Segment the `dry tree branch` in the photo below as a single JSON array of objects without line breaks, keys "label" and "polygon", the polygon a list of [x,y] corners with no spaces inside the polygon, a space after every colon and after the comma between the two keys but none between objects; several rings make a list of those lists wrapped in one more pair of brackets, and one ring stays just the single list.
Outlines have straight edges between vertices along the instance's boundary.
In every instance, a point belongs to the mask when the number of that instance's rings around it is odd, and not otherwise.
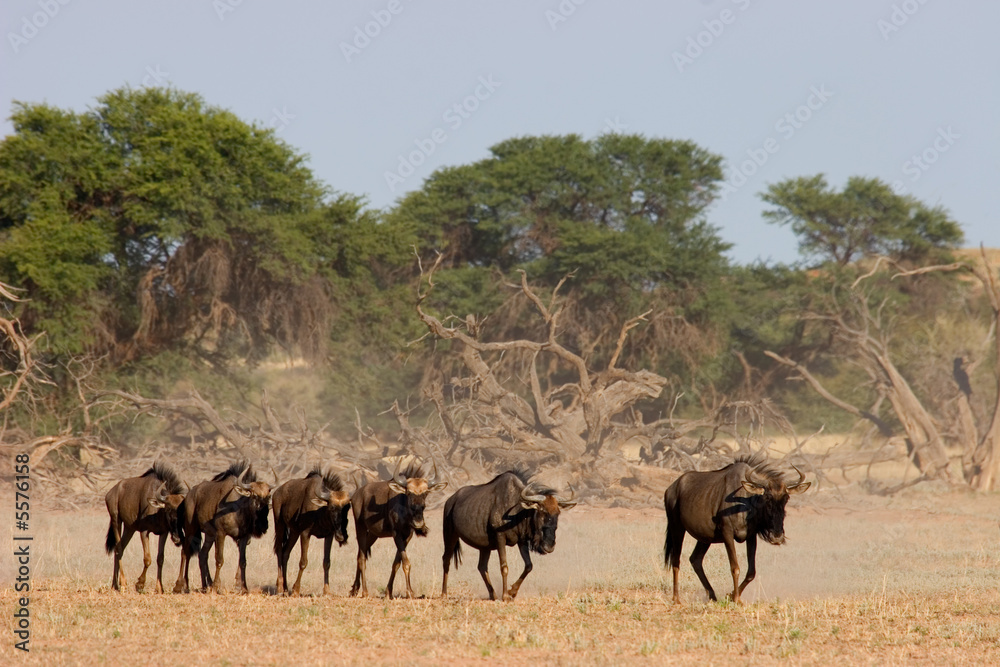
[{"label": "dry tree branch", "polygon": [[637,326],[642,322],[647,322],[646,317],[653,311],[650,309],[635,317],[628,320],[621,328],[615,350],[608,365],[609,370],[614,369],[622,351],[629,331]]}]

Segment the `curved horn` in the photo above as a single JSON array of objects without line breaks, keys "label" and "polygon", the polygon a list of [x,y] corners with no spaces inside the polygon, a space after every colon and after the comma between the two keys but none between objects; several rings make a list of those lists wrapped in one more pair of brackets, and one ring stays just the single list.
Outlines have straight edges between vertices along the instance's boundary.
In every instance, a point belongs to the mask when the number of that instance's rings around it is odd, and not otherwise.
[{"label": "curved horn", "polygon": [[186,490],[185,495],[190,492],[191,488],[191,486],[185,481],[182,482],[186,488]]},{"label": "curved horn", "polygon": [[796,466],[792,465],[792,468],[799,474],[799,479],[793,484],[788,486],[788,488],[794,488],[802,484],[805,480],[805,476]]},{"label": "curved horn", "polygon": [[274,483],[276,487],[279,485],[279,479],[277,474],[273,466],[269,466],[272,472],[274,479]]},{"label": "curved horn", "polygon": [[161,502],[166,500],[167,496],[169,495],[166,487],[167,483],[164,479],[158,488],[156,496]]},{"label": "curved horn", "polygon": [[745,474],[745,481],[750,484],[758,488],[765,488],[765,485],[762,484],[754,479],[755,475],[753,469],[748,469]]},{"label": "curved horn", "polygon": [[544,495],[530,493],[530,487],[527,486],[522,489],[520,497],[522,501],[529,502],[538,503],[542,503],[545,499]]},{"label": "curved horn", "polygon": [[249,484],[245,480],[251,469],[252,465],[248,465],[239,476],[236,481],[237,485],[244,489],[249,489]]},{"label": "curved horn", "polygon": [[560,497],[556,497],[557,502],[561,504],[566,503],[573,503],[575,499],[576,495],[575,490],[571,484],[567,484],[571,495],[568,499],[564,499]]},{"label": "curved horn", "polygon": [[393,481],[403,486],[407,485],[406,484],[406,480],[402,476],[400,472],[400,468],[402,463],[402,457],[399,457],[392,476]]},{"label": "curved horn", "polygon": [[438,479],[438,470],[436,465],[436,461],[432,463],[432,478],[428,482],[428,486],[432,486],[436,484]]}]

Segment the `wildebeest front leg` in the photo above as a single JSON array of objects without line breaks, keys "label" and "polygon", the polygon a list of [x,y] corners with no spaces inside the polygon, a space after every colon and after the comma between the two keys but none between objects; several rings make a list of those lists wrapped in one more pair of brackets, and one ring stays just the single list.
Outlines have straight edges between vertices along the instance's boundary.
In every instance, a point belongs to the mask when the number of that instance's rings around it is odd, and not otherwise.
[{"label": "wildebeest front leg", "polygon": [[293,590],[293,596],[300,596],[300,587],[302,575],[308,563],[308,546],[310,537],[310,533],[307,529],[300,534],[300,560],[298,574]]},{"label": "wildebeest front leg", "polygon": [[331,564],[331,550],[334,537],[330,536],[324,540],[324,558],[323,562],[324,576],[324,580],[323,595],[329,595],[330,591],[329,586],[329,571]]},{"label": "wildebeest front leg", "polygon": [[509,570],[506,555],[506,545],[501,541],[497,546],[498,560],[500,565],[502,589],[501,590],[501,599],[505,601],[509,600],[507,585],[508,573]]},{"label": "wildebeest front leg", "polygon": [[140,539],[143,551],[143,569],[141,574],[135,584],[135,590],[140,593],[144,591],[147,571],[152,562],[149,546],[149,535],[148,531],[140,531]]},{"label": "wildebeest front leg", "polygon": [[249,591],[246,580],[246,549],[250,538],[247,536],[242,538],[238,542],[238,567],[236,575],[236,588],[242,593],[246,595]]},{"label": "wildebeest front leg", "polygon": [[497,598],[495,591],[491,583],[488,571],[488,563],[491,551],[488,547],[484,549],[480,549],[480,554],[478,566],[479,571],[487,588],[491,600],[496,600]]},{"label": "wildebeest front leg", "polygon": [[690,557],[690,562],[700,581],[708,594],[711,601],[716,601],[717,597],[704,572],[703,563],[704,556],[711,545],[707,542],[698,541]]},{"label": "wildebeest front leg", "polygon": [[[225,533],[220,531],[215,535],[215,556],[216,568],[214,578],[214,582],[209,582],[211,586],[212,591],[216,593],[220,593],[221,583],[221,571],[224,564],[224,555]],[[203,549],[205,555],[206,565],[207,563],[207,549]],[[211,543],[206,540],[206,544],[210,549]]]},{"label": "wildebeest front leg", "polygon": [[160,536],[159,534],[157,560],[157,576],[155,592],[158,594],[163,594],[162,576],[162,572],[164,561],[164,555],[166,542],[169,536],[165,533]]},{"label": "wildebeest front leg", "polygon": [[742,589],[739,584],[740,568],[736,548],[736,544],[732,535],[724,533],[723,538],[726,549],[731,571],[733,582],[733,591],[729,598],[736,603],[740,603],[740,593]]},{"label": "wildebeest front leg", "polygon": [[756,534],[752,533],[747,537],[747,552],[748,568],[747,573],[743,581],[739,587],[739,594],[741,595],[749,583],[755,579],[755,558],[757,543],[757,538]]},{"label": "wildebeest front leg", "polygon": [[518,545],[524,565],[523,571],[519,578],[513,584],[509,592],[509,599],[513,600],[517,596],[520,586],[528,574],[532,571],[533,567],[530,555],[530,550],[528,544],[523,542]]},{"label": "wildebeest front leg", "polygon": [[393,562],[390,577],[387,585],[386,594],[387,599],[391,599],[394,582],[398,569],[402,566],[406,587],[406,595],[409,599],[415,597],[411,586],[410,575],[410,564],[406,549],[411,536],[400,537],[396,536],[394,539],[397,549],[396,555]]}]

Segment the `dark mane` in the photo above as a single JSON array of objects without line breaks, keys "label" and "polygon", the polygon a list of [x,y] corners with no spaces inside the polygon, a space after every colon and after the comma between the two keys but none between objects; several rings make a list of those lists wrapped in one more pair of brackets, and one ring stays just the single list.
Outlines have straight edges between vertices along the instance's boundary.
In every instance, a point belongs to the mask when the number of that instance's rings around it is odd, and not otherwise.
[{"label": "dark mane", "polygon": [[166,483],[166,489],[168,494],[185,494],[185,488],[178,475],[168,464],[158,461],[157,460],[150,469],[145,472],[142,477],[152,476],[161,481]]},{"label": "dark mane", "polygon": [[248,471],[244,481],[251,483],[258,480],[255,473],[247,460],[243,459],[230,465],[225,471],[218,474],[210,480],[215,482],[222,481],[231,476],[238,477],[245,471]]},{"label": "dark mane", "polygon": [[407,479],[422,478],[424,477],[423,469],[423,465],[416,460],[412,460],[406,467],[405,469],[400,471],[400,475]]},{"label": "dark mane", "polygon": [[770,482],[783,483],[784,477],[783,473],[779,470],[769,461],[765,452],[761,450],[749,455],[741,455],[735,458],[734,463],[743,462],[750,466],[754,473],[765,478]]},{"label": "dark mane", "polygon": [[321,477],[325,488],[331,491],[343,491],[343,485],[339,475],[332,471],[330,471],[323,473],[320,466],[318,465],[309,472],[306,478]]},{"label": "dark mane", "polygon": [[509,474],[513,475],[526,486],[529,484],[532,473],[520,465],[518,465],[511,469],[497,474],[491,481],[495,481],[504,475]]}]

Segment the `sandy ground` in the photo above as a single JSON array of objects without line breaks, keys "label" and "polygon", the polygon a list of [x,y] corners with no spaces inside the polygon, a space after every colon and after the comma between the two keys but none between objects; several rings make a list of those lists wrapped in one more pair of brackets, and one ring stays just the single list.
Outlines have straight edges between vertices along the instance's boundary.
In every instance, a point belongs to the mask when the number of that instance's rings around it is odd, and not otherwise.
[{"label": "sandy ground", "polygon": [[[316,664],[350,664],[360,661],[431,664],[469,659],[550,664],[622,664],[633,660],[700,664],[716,662],[821,664],[838,645],[840,661],[852,664],[995,664],[1000,628],[996,582],[1000,573],[1000,494],[945,491],[925,484],[888,498],[823,488],[792,499],[786,523],[788,543],[780,548],[764,544],[758,549],[758,576],[744,594],[747,605],[708,604],[685,558],[693,543],[688,539],[681,571],[683,605],[670,606],[661,558],[665,523],[662,509],[610,509],[579,506],[562,516],[555,554],[535,557],[535,567],[514,604],[489,603],[475,566],[475,553],[467,549],[464,564],[450,576],[450,600],[439,601],[441,573],[440,510],[429,512],[430,537],[416,539],[409,550],[418,602],[346,599],[353,578],[356,549],[352,526],[349,546],[334,550],[330,598],[312,598],[322,589],[322,545],[314,540],[301,600],[274,597],[275,566],[270,534],[252,544],[248,554],[251,595],[120,595],[110,592],[111,558],[102,549],[108,521],[104,511],[51,512],[36,508],[32,516],[32,652],[28,657],[12,649],[15,563],[9,556],[0,561],[5,630],[0,663],[71,664],[162,664],[169,660],[184,664],[187,656],[209,664],[268,664],[316,660]],[[368,567],[369,585],[384,591],[393,552],[388,540],[378,541]],[[724,549],[716,545],[705,558],[708,575],[719,593],[727,591],[728,574]],[[168,544],[163,584],[169,591],[177,575],[178,550]],[[125,565],[131,583],[142,567],[138,538],[128,548]],[[235,544],[228,542],[222,583],[231,591],[236,561]],[[248,637],[279,632],[286,650],[262,649]],[[330,644],[310,634],[313,620],[336,641]],[[4,526],[1,534],[13,554],[13,526]],[[520,557],[511,551],[511,578],[520,572]],[[258,625],[245,620],[247,609],[260,614]],[[498,583],[500,574],[494,557],[491,577]]]}]

